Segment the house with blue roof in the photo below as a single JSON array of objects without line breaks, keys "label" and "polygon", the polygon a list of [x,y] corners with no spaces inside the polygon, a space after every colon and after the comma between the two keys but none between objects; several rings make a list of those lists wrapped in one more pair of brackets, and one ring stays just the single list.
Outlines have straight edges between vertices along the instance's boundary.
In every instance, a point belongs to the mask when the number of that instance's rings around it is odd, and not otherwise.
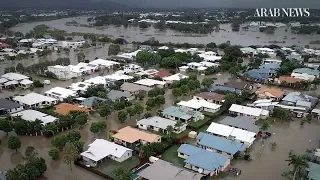
[{"label": "house with blue roof", "polygon": [[272,75],[276,73],[276,71],[272,69],[265,68],[262,68],[258,69],[252,69],[248,71],[247,71],[246,75],[251,79],[255,80],[256,81],[267,81],[270,77],[271,79]]},{"label": "house with blue roof", "polygon": [[170,106],[162,111],[162,116],[169,119],[178,121],[179,120],[186,123],[187,122],[202,120],[204,119],[204,115],[201,112],[185,107]]},{"label": "house with blue roof", "polygon": [[222,154],[223,155],[232,159],[236,156],[237,156],[242,152],[246,150],[246,146],[242,143],[224,138],[205,133],[201,132],[200,132],[197,137],[197,143],[201,148],[206,150],[211,151]]},{"label": "house with blue roof", "polygon": [[228,157],[218,153],[209,151],[206,150],[198,147],[187,144],[182,144],[177,151],[178,151],[178,156],[184,159],[185,159],[185,168],[187,168],[200,173],[203,174],[211,176],[216,175],[221,171],[224,171],[230,164],[230,160]]},{"label": "house with blue roof", "polygon": [[232,88],[234,87],[229,87],[224,85],[212,84],[210,88],[210,92],[223,91],[227,91],[232,93],[241,94],[241,90],[240,89]]}]

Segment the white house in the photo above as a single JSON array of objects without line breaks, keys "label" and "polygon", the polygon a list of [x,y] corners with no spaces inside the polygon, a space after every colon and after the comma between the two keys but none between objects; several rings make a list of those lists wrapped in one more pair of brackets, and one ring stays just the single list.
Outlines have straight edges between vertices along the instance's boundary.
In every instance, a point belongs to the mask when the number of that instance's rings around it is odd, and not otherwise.
[{"label": "white house", "polygon": [[45,95],[46,96],[55,98],[59,100],[60,101],[62,101],[70,97],[76,97],[78,96],[76,92],[72,90],[60,87],[57,87],[53,88],[49,90],[44,93]]},{"label": "white house", "polygon": [[28,79],[23,79],[25,80],[20,81],[20,87],[24,89],[30,88],[33,84],[33,81],[32,81]]},{"label": "white house", "polygon": [[25,95],[17,96],[13,97],[13,101],[17,102],[26,108],[44,108],[50,106],[56,105],[58,102],[58,100],[54,98],[48,97],[41,94],[35,93],[30,93]]},{"label": "white house", "polygon": [[229,113],[234,115],[243,116],[250,116],[255,118],[256,119],[264,119],[268,117],[269,117],[269,111],[267,110],[245,106],[240,105],[236,104],[232,104],[232,105],[229,109]]},{"label": "white house", "polygon": [[15,117],[19,116],[24,120],[34,122],[32,121],[39,120],[43,122],[42,124],[45,125],[53,122],[58,120],[58,118],[52,116],[35,110],[26,110],[18,112],[10,115],[12,116],[10,117]]},{"label": "white house", "polygon": [[297,68],[299,69],[294,69],[292,73],[291,72],[291,77],[300,79],[308,81],[312,81],[316,78],[319,78],[320,76],[320,71],[314,69],[306,68]]},{"label": "white house", "polygon": [[3,74],[1,77],[10,80],[8,81],[12,81],[14,80],[19,82],[25,79],[29,79],[29,77],[18,73],[5,73],[7,74]]},{"label": "white house", "polygon": [[143,79],[139,80],[133,83],[140,85],[148,87],[158,87],[162,88],[166,86],[167,83],[165,81],[161,81],[152,79]]},{"label": "white house", "polygon": [[130,65],[125,65],[123,68],[125,74],[134,73],[140,72],[143,71],[143,67],[142,69],[141,66],[134,64],[128,64]]},{"label": "white house", "polygon": [[108,75],[103,77],[107,80],[120,81],[126,81],[134,78],[135,77],[123,74],[117,73],[113,73],[115,74]]},{"label": "white house", "polygon": [[[19,86],[19,85],[23,88],[30,88],[28,87],[32,86],[33,82],[29,80],[29,77],[18,73],[7,73],[1,76],[1,77],[3,84],[1,85],[2,87]],[[6,81],[4,80],[5,78],[6,80]]]},{"label": "white house", "polygon": [[196,111],[205,111],[209,112],[214,113],[220,110],[221,106],[222,105],[220,105],[203,100],[192,99],[188,101],[181,101],[176,105],[185,107],[190,108]]},{"label": "white house", "polygon": [[80,93],[84,94],[91,85],[90,83],[82,82],[76,82],[78,83],[73,83],[67,88],[74,91]]},{"label": "white house", "polygon": [[89,163],[89,164],[96,163],[105,159],[109,158],[113,160],[118,162],[122,162],[132,157],[132,152],[134,151],[130,149],[125,147],[103,139],[96,139],[94,142],[88,145],[89,146],[88,150],[83,152],[80,154],[83,158],[83,159]]},{"label": "white house", "polygon": [[233,127],[227,126],[229,125],[217,124],[219,123],[212,122],[206,131],[208,133],[217,136],[224,137],[228,139],[235,140],[244,144],[248,147],[250,147],[253,143],[255,139],[256,133]]},{"label": "white house", "polygon": [[178,73],[164,78],[162,79],[164,80],[168,83],[170,84],[174,82],[175,81],[181,81],[179,80],[187,78],[189,77],[180,73]]},{"label": "white house", "polygon": [[199,63],[201,64],[201,65],[205,67],[217,67],[220,65],[217,63],[213,63],[208,61],[204,61]]},{"label": "white house", "polygon": [[101,59],[98,59],[94,60],[90,62],[89,61],[89,66],[90,64],[95,66],[99,66],[100,69],[106,68],[110,68],[115,65],[119,65],[120,63],[113,61]]},{"label": "white house", "polygon": [[68,66],[56,65],[54,66],[48,66],[48,71],[56,75],[58,79],[68,80],[66,79],[68,79],[80,77],[82,74],[82,72],[79,67],[75,68],[72,66]]},{"label": "white house", "polygon": [[258,53],[265,54],[266,54],[270,56],[271,57],[275,57],[276,55],[276,54],[275,50],[268,48],[257,48],[256,51],[255,55],[256,54],[260,54]]},{"label": "white house", "polygon": [[175,127],[177,121],[172,120],[164,118],[158,116],[154,116],[154,117],[147,118],[139,120],[137,123],[138,128],[140,129],[147,130],[151,130],[159,132],[159,131],[164,133],[168,132],[166,130],[168,126],[172,126],[174,128],[174,132],[178,134],[182,132],[187,129],[186,128],[187,124],[182,124],[182,122],[180,127]]},{"label": "white house", "polygon": [[88,83],[92,85],[100,85],[100,84],[105,86],[106,87],[108,83],[105,77],[101,76],[97,76],[95,77],[94,77],[84,81],[86,83]]},{"label": "white house", "polygon": [[273,64],[280,65],[282,61],[281,59],[275,59],[267,58],[263,60],[263,64]]},{"label": "white house", "polygon": [[202,71],[208,68],[204,66],[200,63],[195,62],[191,62],[191,63],[186,64],[188,65],[188,68],[195,70]]}]

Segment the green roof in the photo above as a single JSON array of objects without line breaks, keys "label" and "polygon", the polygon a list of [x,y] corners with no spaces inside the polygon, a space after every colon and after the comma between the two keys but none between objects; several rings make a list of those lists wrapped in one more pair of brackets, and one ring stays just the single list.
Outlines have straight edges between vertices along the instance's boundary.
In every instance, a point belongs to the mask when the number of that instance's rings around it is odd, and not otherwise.
[{"label": "green roof", "polygon": [[308,172],[308,178],[312,180],[320,180],[320,166],[319,164],[311,163],[313,162],[308,162],[309,167],[306,169]]},{"label": "green roof", "polygon": [[197,117],[201,115],[201,113],[188,108],[183,107],[171,106],[169,107],[165,109],[164,109],[162,113],[165,115],[167,115],[180,118],[181,119],[188,120],[192,118],[193,117]]},{"label": "green roof", "polygon": [[319,76],[320,72],[320,71],[314,69],[306,68],[297,68],[299,69],[294,69],[293,72],[296,73],[302,73],[300,74],[306,73],[304,74]]},{"label": "green roof", "polygon": [[82,101],[84,102],[81,102],[81,105],[85,105],[84,106],[92,108],[94,105],[107,101],[107,99],[97,97],[93,96],[88,98],[87,98]]}]

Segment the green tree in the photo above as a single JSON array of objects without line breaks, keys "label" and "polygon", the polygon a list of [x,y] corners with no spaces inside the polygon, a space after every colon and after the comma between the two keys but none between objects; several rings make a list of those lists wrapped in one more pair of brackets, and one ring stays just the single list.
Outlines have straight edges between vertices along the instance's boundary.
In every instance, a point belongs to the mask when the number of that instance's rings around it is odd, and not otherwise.
[{"label": "green tree", "polygon": [[229,108],[232,104],[236,104],[237,99],[237,95],[233,93],[229,93],[225,95],[225,99],[223,100],[225,100],[223,104],[225,107]]},{"label": "green tree", "polygon": [[180,87],[182,94],[184,94],[185,95],[189,93],[190,90],[188,86],[187,85],[183,85]]},{"label": "green tree", "polygon": [[126,111],[122,110],[120,111],[118,111],[118,118],[121,123],[122,123],[127,119],[127,115],[128,115]]},{"label": "green tree", "polygon": [[271,126],[270,122],[268,121],[263,121],[259,126],[259,130],[262,131],[267,131]]},{"label": "green tree", "polygon": [[59,151],[55,148],[53,148],[49,150],[48,154],[53,160],[57,160],[59,157]]},{"label": "green tree", "polygon": [[201,83],[201,85],[205,87],[205,88],[209,88],[214,82],[212,78],[204,78]]},{"label": "green tree", "polygon": [[28,146],[25,151],[25,158],[28,159],[35,157],[37,153],[34,147],[32,146]]},{"label": "green tree", "polygon": [[61,136],[56,136],[51,139],[51,144],[55,147],[60,150],[64,149],[63,148],[67,142],[68,141],[68,137],[65,135],[59,135]]},{"label": "green tree", "polygon": [[21,180],[28,179],[29,177],[27,171],[27,170],[24,165],[19,164],[13,169],[9,169],[6,174],[6,179],[9,180]]},{"label": "green tree", "polygon": [[133,108],[135,107],[128,107],[126,110],[128,115],[129,115],[130,120],[131,118],[131,117],[135,115],[136,113],[135,109]]},{"label": "green tree", "polygon": [[177,99],[178,97],[182,96],[182,92],[180,88],[174,88],[172,91],[173,96]]},{"label": "green tree", "polygon": [[15,149],[16,151],[21,147],[21,143],[20,139],[16,136],[10,136],[8,139],[8,147],[11,149]]},{"label": "green tree", "polygon": [[140,118],[140,116],[143,112],[144,109],[142,105],[138,103],[137,104],[136,103],[134,107],[136,114],[140,115],[139,116]]},{"label": "green tree", "polygon": [[119,45],[117,44],[110,44],[108,52],[109,57],[111,55],[117,55],[121,50]]},{"label": "green tree", "polygon": [[106,117],[106,120],[108,116],[111,115],[111,109],[109,105],[108,104],[104,104],[100,106],[98,110],[98,114],[99,113],[101,117]]},{"label": "green tree", "polygon": [[80,124],[80,128],[81,127],[87,123],[87,114],[81,114],[75,117],[75,121],[79,126]]},{"label": "green tree", "polygon": [[70,131],[67,135],[67,141],[70,142],[74,142],[80,140],[81,136],[80,132],[76,131],[72,130],[74,131]]},{"label": "green tree", "polygon": [[22,64],[20,63],[18,63],[16,67],[16,71],[20,73],[23,73],[25,70]]},{"label": "green tree", "polygon": [[[289,162],[288,165],[289,166],[293,166],[293,176],[292,180],[301,179],[301,169],[302,170],[308,166],[307,160],[307,156],[303,154],[304,155],[297,155],[292,151],[290,151],[289,155],[289,159],[285,160]],[[300,177],[300,178],[297,178],[297,174]]]},{"label": "green tree", "polygon": [[81,157],[79,153],[77,148],[72,144],[71,143],[67,143],[65,147],[63,149],[63,154],[64,154],[62,159],[63,163],[70,166],[70,170],[72,173],[72,165],[75,161]]},{"label": "green tree", "polygon": [[85,54],[82,52],[78,53],[77,56],[78,62],[83,62],[85,59]]},{"label": "green tree", "polygon": [[163,96],[157,96],[154,101],[156,105],[160,106],[165,104],[165,97]]},{"label": "green tree", "polygon": [[146,103],[146,106],[152,109],[153,108],[154,108],[156,104],[155,103],[155,99],[153,98],[149,98]]},{"label": "green tree", "polygon": [[91,124],[90,131],[95,134],[102,132],[107,126],[105,122],[101,121],[100,122],[94,123]]},{"label": "green tree", "polygon": [[122,167],[118,167],[118,168],[114,170],[113,175],[114,173],[114,180],[131,180],[133,176],[133,175],[130,169],[126,169]]},{"label": "green tree", "polygon": [[291,120],[292,114],[290,111],[290,110],[285,109],[280,107],[276,107],[273,109],[273,113],[272,116],[281,120]]},{"label": "green tree", "polygon": [[44,84],[42,83],[38,80],[33,80],[33,86],[37,88],[40,87],[44,87]]},{"label": "green tree", "polygon": [[152,53],[151,53],[147,51],[141,51],[137,53],[136,58],[136,62],[139,63],[143,64],[144,65],[149,62],[152,56]]},{"label": "green tree", "polygon": [[0,130],[6,132],[8,136],[8,133],[12,131],[13,128],[12,127],[10,121],[6,120],[1,120],[0,123]]}]

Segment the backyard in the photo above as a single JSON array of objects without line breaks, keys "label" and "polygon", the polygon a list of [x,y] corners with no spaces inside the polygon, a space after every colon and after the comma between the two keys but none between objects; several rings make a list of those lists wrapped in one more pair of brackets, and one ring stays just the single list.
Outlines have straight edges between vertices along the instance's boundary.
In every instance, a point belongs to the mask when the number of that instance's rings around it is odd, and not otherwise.
[{"label": "backyard", "polygon": [[131,169],[137,166],[140,162],[140,158],[138,156],[134,156],[134,154],[132,157],[120,163],[115,161],[111,159],[108,159],[103,162],[96,167],[96,170],[98,170],[103,173],[109,176],[113,177],[113,173],[117,168],[122,167],[127,169]]}]

